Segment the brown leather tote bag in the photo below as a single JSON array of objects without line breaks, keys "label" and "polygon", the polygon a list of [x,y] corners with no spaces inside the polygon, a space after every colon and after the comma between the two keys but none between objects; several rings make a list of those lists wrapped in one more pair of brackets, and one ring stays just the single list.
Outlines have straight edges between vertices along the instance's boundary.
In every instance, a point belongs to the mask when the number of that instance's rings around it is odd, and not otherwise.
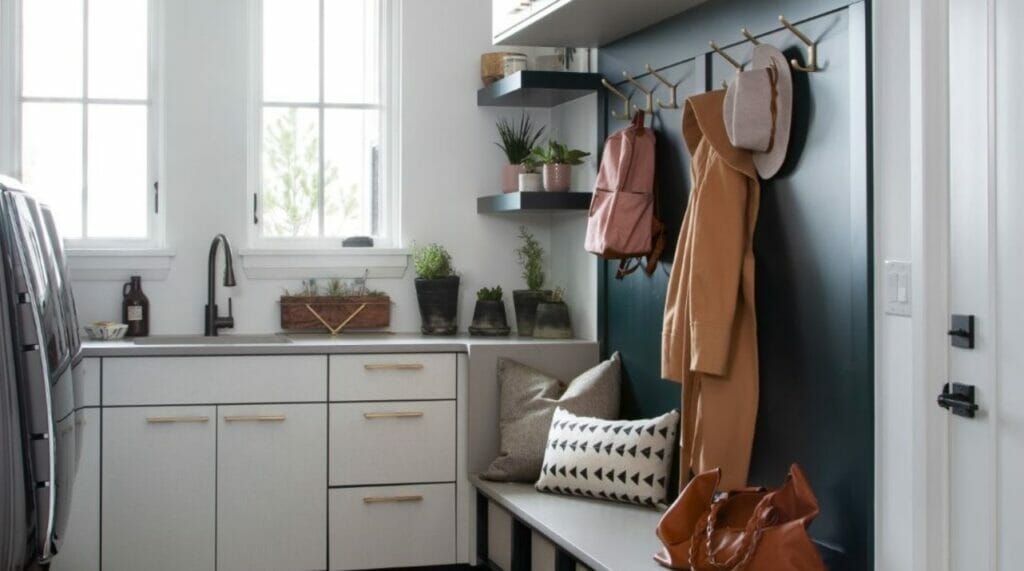
[{"label": "brown leather tote bag", "polygon": [[662,518],[656,532],[665,547],[654,557],[658,564],[671,569],[701,571],[823,571],[825,567],[816,548],[806,530],[819,511],[818,503],[801,469],[794,463],[782,487],[776,490],[752,488],[730,492],[714,501],[714,495],[720,479],[720,471],[716,469],[696,476]]}]

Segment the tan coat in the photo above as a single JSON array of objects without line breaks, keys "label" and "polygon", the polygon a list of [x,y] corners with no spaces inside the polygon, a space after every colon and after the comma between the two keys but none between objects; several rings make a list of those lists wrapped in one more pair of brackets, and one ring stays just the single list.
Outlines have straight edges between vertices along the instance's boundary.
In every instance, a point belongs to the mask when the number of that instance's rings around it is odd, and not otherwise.
[{"label": "tan coat", "polygon": [[755,305],[753,236],[758,215],[760,187],[750,152],[732,147],[725,131],[722,114],[724,91],[715,91],[688,98],[683,117],[683,132],[691,157],[692,189],[682,225],[667,293],[663,332],[662,376],[682,384],[681,479],[687,481],[691,472],[700,473],[716,468],[722,468],[722,490],[736,489],[746,485],[757,413],[759,382]]}]

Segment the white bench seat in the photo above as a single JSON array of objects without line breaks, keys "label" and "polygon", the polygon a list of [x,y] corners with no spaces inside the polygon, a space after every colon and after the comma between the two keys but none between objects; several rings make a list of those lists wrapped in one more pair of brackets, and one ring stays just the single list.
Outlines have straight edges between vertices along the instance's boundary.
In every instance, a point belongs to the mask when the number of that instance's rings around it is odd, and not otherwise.
[{"label": "white bench seat", "polygon": [[491,482],[473,476],[472,481],[480,493],[579,561],[594,571],[638,571],[663,569],[653,560],[653,555],[662,547],[654,531],[662,514],[650,508],[597,500],[539,493],[529,484]]}]

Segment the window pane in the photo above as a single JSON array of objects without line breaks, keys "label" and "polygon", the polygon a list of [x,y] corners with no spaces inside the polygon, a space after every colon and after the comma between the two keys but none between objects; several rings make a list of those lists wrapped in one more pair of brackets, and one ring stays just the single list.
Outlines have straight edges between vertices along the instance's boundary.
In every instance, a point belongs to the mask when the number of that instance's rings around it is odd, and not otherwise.
[{"label": "window pane", "polygon": [[317,110],[288,108],[263,108],[262,226],[264,235],[272,237],[314,237],[318,235],[319,218],[319,150],[318,115]]},{"label": "window pane", "polygon": [[319,102],[319,3],[315,0],[263,0],[263,97],[265,101],[278,102]]},{"label": "window pane", "polygon": [[60,233],[67,238],[81,238],[82,204],[82,106],[76,103],[25,103],[22,108],[22,175],[24,183],[52,207]]},{"label": "window pane", "polygon": [[325,235],[335,237],[358,235],[370,235],[374,233],[373,217],[379,210],[378,160],[380,147],[379,126],[379,113],[374,111],[339,109],[325,110],[325,156],[324,171],[325,193]]},{"label": "window pane", "polygon": [[88,219],[88,237],[117,238],[145,238],[147,234],[147,198],[148,194],[147,173],[147,108],[143,105],[90,105],[88,110],[87,187]]},{"label": "window pane", "polygon": [[147,85],[148,55],[148,31],[147,0],[88,0],[89,49],[88,88],[90,97],[130,99],[146,99],[148,91]]},{"label": "window pane", "polygon": [[325,0],[325,30],[324,88],[326,101],[337,103],[374,103],[378,102],[379,80],[379,0]]},{"label": "window pane", "polygon": [[22,50],[23,94],[27,96],[66,97],[82,97],[83,53],[83,0],[24,0],[23,9]]}]

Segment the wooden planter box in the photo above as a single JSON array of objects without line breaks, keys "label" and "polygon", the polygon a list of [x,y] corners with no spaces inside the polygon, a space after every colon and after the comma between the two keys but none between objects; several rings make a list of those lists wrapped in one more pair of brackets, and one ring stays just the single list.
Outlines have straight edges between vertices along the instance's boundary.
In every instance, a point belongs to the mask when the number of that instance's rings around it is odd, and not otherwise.
[{"label": "wooden planter box", "polygon": [[312,311],[310,307],[333,327],[339,326],[364,304],[367,306],[361,311],[345,326],[343,330],[386,328],[390,326],[391,308],[391,298],[384,296],[337,297],[331,296],[282,296],[280,300],[281,328],[285,331],[330,331]]}]

